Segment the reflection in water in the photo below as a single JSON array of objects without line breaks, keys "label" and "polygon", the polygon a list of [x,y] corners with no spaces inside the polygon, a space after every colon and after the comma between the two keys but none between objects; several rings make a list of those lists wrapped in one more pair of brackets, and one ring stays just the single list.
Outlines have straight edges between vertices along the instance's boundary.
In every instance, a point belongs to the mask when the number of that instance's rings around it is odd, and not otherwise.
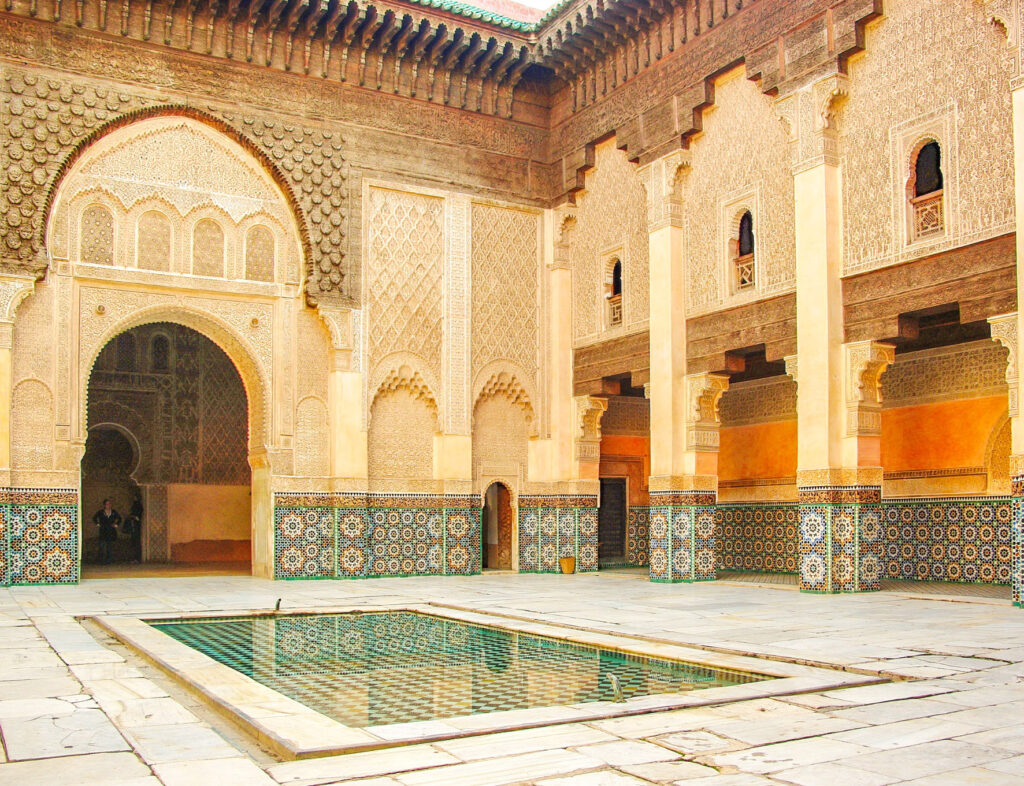
[{"label": "reflection in water", "polygon": [[715,670],[692,664],[655,659],[408,612],[299,616],[275,616],[153,623],[158,629],[269,687],[349,726],[361,727],[437,719],[507,710],[624,699],[760,680],[761,676]]}]

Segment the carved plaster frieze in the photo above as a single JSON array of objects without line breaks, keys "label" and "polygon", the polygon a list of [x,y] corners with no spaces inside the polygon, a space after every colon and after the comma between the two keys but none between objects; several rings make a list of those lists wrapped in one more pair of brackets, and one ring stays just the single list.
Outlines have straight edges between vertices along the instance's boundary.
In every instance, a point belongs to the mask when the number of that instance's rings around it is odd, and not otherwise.
[{"label": "carved plaster frieze", "polygon": [[799,386],[798,365],[798,355],[795,354],[784,357],[784,359],[786,374],[791,377],[794,382]]},{"label": "carved plaster frieze", "polygon": [[717,451],[720,443],[719,427],[720,422],[719,404],[722,396],[729,387],[729,376],[722,374],[700,373],[686,376],[684,381],[687,401],[686,418],[687,449],[698,451]]},{"label": "carved plaster frieze", "polygon": [[895,346],[870,340],[860,342],[846,343],[844,347],[846,362],[846,378],[845,393],[847,414],[846,431],[848,436],[881,435],[881,375],[895,361]]},{"label": "carved plaster frieze", "polygon": [[34,291],[35,277],[2,275],[0,279],[0,348],[10,349],[12,347],[14,319],[18,306]]},{"label": "carved plaster frieze", "polygon": [[521,409],[524,414],[531,436],[537,436],[537,421],[531,397],[519,379],[516,375],[505,371],[499,371],[488,376],[474,397],[474,409],[481,401],[491,398],[502,396],[509,400],[513,405]]},{"label": "carved plaster frieze", "polygon": [[1019,413],[1018,388],[1019,373],[1017,363],[1018,341],[1018,312],[1011,313],[989,318],[992,339],[1008,349],[1007,364],[1005,374],[1008,387],[1008,413],[1011,418],[1017,417]]},{"label": "carved plaster frieze", "polygon": [[333,351],[331,367],[331,371],[347,371],[352,370],[352,355],[354,350],[353,331],[353,316],[352,309],[331,307],[320,303],[317,308],[317,313],[327,328],[330,336]]},{"label": "carved plaster frieze", "polygon": [[601,420],[608,407],[608,399],[585,395],[574,397],[576,421],[575,457],[577,461],[586,462],[596,462],[600,460]]},{"label": "carved plaster frieze", "polygon": [[577,209],[575,205],[564,204],[554,209],[554,254],[550,268],[561,269],[571,269],[571,250],[570,237],[577,224]]},{"label": "carved plaster frieze", "polygon": [[838,123],[842,102],[849,96],[849,81],[844,74],[834,73],[810,83],[776,100],[776,112],[789,131],[793,170],[795,175],[820,164],[839,165],[839,147]]},{"label": "carved plaster frieze", "polygon": [[646,192],[648,217],[648,230],[652,232],[666,226],[680,227],[682,220],[682,203],[679,193],[679,180],[691,167],[691,159],[689,150],[677,150],[640,168],[637,173]]}]

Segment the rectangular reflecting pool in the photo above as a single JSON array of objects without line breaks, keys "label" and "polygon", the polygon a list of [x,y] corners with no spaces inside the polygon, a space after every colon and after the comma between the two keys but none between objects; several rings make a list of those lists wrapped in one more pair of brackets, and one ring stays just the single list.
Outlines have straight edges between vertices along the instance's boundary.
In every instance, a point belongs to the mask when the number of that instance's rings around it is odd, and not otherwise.
[{"label": "rectangular reflecting pool", "polygon": [[323,615],[234,617],[148,621],[153,628],[275,691],[349,727],[363,728],[507,711],[634,699],[639,697],[737,685],[773,678],[767,675],[717,668],[681,661],[662,659],[410,611],[390,611]]}]

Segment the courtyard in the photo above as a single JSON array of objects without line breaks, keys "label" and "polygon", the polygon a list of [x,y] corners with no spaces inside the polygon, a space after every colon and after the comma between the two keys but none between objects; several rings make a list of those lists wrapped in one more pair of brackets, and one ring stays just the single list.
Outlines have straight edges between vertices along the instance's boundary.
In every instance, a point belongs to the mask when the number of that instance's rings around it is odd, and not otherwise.
[{"label": "courtyard", "polygon": [[[900,585],[891,591],[827,597],[795,591],[794,586],[726,581],[679,585],[649,583],[644,572],[626,570],[568,576],[489,572],[481,576],[276,582],[240,575],[87,579],[77,586],[20,587],[0,589],[0,723],[4,743],[0,784],[242,785],[357,783],[366,786],[429,784],[619,784],[678,783],[723,786],[773,785],[1024,784],[1024,616],[994,593],[941,595],[941,585]],[[688,645],[721,655],[749,655],[781,662],[830,667],[873,684],[490,734],[286,762],[86,618],[95,615],[235,614],[273,609],[279,598],[282,613],[352,606],[380,608],[430,604],[439,609],[473,611],[664,644]]]}]

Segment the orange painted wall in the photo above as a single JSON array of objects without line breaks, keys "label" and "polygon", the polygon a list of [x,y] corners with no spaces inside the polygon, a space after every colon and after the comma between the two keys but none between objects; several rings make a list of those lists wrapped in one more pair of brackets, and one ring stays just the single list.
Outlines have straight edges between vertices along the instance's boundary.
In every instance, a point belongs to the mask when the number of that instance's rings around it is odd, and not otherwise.
[{"label": "orange painted wall", "polygon": [[760,478],[779,478],[795,476],[797,465],[797,420],[785,421],[724,428],[720,429],[719,479],[723,481]]},{"label": "orange painted wall", "polygon": [[882,464],[886,472],[978,466],[985,464],[985,452],[994,428],[1007,411],[1007,396],[996,396],[984,398],[933,403],[883,410],[881,449]]},{"label": "orange painted wall", "polygon": [[627,477],[628,503],[631,506],[645,506],[649,504],[648,487],[647,479],[650,473],[649,439],[645,437],[613,435],[603,435],[601,442],[601,459],[599,473],[601,477]]}]

